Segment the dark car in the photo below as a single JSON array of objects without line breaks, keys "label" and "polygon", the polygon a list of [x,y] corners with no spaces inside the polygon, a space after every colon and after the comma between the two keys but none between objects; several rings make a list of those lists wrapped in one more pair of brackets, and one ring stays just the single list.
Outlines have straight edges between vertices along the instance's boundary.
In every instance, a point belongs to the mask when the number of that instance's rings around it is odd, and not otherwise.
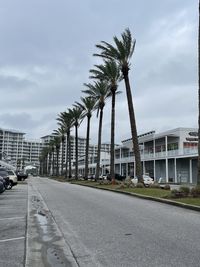
[{"label": "dark car", "polygon": [[28,174],[21,172],[17,172],[17,177],[18,181],[23,181],[28,178]]},{"label": "dark car", "polygon": [[[121,175],[117,173],[115,173],[115,178],[116,180],[120,180],[121,181],[125,179],[126,177]],[[109,174],[107,174],[107,179],[111,181],[111,175]]]},{"label": "dark car", "polygon": [[4,185],[6,189],[11,189],[12,188],[12,184],[11,184],[7,170],[4,168],[0,168],[0,175],[3,179],[4,181]]},{"label": "dark car", "polygon": [[5,190],[5,181],[0,175],[0,193],[3,193]]}]

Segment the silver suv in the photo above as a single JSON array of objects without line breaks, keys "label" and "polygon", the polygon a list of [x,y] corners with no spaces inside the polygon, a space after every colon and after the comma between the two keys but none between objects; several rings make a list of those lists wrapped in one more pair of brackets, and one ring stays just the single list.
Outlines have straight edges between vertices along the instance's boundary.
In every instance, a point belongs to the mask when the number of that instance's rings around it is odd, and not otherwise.
[{"label": "silver suv", "polygon": [[18,181],[16,173],[12,170],[8,170],[7,172],[8,172],[9,179],[12,184],[12,186],[17,185]]}]

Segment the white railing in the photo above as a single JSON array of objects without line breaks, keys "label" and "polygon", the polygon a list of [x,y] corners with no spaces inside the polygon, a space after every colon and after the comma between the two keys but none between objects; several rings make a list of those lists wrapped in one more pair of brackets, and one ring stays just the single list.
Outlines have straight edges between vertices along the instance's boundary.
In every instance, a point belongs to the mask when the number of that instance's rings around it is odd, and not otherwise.
[{"label": "white railing", "polygon": [[185,148],[184,147],[183,152],[184,155],[193,154],[198,154],[198,148]]}]

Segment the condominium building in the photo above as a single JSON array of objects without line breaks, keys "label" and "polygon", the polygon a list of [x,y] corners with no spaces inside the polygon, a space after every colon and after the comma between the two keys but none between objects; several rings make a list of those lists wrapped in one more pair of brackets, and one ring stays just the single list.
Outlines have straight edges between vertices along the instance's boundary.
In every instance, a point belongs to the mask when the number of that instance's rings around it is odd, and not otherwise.
[{"label": "condominium building", "polygon": [[25,133],[23,132],[18,131],[9,129],[6,129],[0,128],[0,155],[1,165],[10,166],[9,165],[14,167],[12,168],[19,169],[23,169],[26,165],[30,165],[30,164],[34,166],[39,167],[39,155],[40,155],[43,144],[41,140],[25,140]]}]

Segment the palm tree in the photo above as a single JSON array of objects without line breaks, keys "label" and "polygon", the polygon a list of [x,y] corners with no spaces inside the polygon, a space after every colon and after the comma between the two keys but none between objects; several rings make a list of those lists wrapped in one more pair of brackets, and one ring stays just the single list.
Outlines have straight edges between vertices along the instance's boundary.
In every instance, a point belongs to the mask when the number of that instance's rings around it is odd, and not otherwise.
[{"label": "palm tree", "polygon": [[89,89],[81,91],[93,98],[97,101],[97,118],[100,112],[99,122],[98,139],[97,157],[97,161],[95,177],[96,181],[99,177],[100,169],[100,155],[101,145],[102,129],[103,115],[103,111],[105,104],[106,99],[111,96],[111,95],[107,82],[103,81],[97,81],[93,83],[95,84],[83,84]]},{"label": "palm tree", "polygon": [[40,161],[40,173],[41,175],[45,175],[47,174],[47,170],[48,154],[49,152],[48,147],[44,147],[41,152],[40,155],[39,159]]},{"label": "palm tree", "polygon": [[87,125],[86,142],[85,159],[85,173],[84,175],[85,179],[88,179],[88,164],[89,148],[90,130],[90,122],[92,115],[92,113],[96,107],[96,100],[94,98],[90,97],[84,97],[86,98],[81,97],[81,99],[82,103],[80,103],[76,102],[77,106],[79,106],[83,111],[83,116],[86,116],[87,118]]},{"label": "palm tree", "polygon": [[48,145],[49,150],[49,154],[48,169],[48,175],[51,175],[51,167],[53,171],[52,160],[53,153],[54,147],[53,149],[54,145],[53,140],[51,140]]},{"label": "palm tree", "polygon": [[64,157],[64,147],[65,137],[66,131],[64,127],[62,126],[60,127],[56,130],[54,130],[53,134],[54,134],[60,137],[61,143],[62,144],[61,147],[62,148],[61,153],[61,175],[63,175],[63,171]]},{"label": "palm tree", "polygon": [[82,121],[83,117],[83,112],[82,108],[79,107],[75,105],[74,106],[72,109],[68,109],[69,114],[70,114],[73,119],[74,123],[73,124],[75,128],[75,178],[78,179],[78,128]]},{"label": "palm tree", "polygon": [[61,140],[60,136],[54,136],[54,137],[53,141],[56,149],[56,176],[59,176],[59,156],[60,146]]},{"label": "palm tree", "polygon": [[105,65],[96,65],[94,66],[98,69],[91,69],[90,72],[93,75],[89,77],[92,78],[106,81],[107,82],[111,92],[112,98],[111,120],[111,141],[110,160],[110,173],[113,184],[115,181],[115,102],[116,94],[120,92],[118,91],[117,93],[118,83],[122,78],[120,74],[120,70],[118,66],[114,60],[110,60],[108,61],[104,61]]},{"label": "palm tree", "polygon": [[[66,112],[61,112],[58,116],[57,121],[58,119],[58,124],[62,127],[63,127],[66,132],[67,136],[66,149],[66,155],[65,168],[66,166],[65,173],[65,178],[71,178],[72,174],[71,176],[71,135],[70,137],[71,129],[72,128],[74,121],[73,123],[73,118],[71,114],[70,113],[65,111]],[[68,169],[68,162],[69,164],[69,172]]]},{"label": "palm tree", "polygon": [[102,51],[100,54],[94,54],[95,56],[99,56],[108,59],[114,59],[118,63],[122,73],[125,83],[127,99],[129,111],[129,116],[130,120],[131,130],[133,145],[135,157],[136,169],[136,173],[139,182],[143,182],[142,173],[142,167],[139,147],[136,124],[135,115],[133,105],[131,89],[129,80],[130,60],[133,54],[135,48],[136,40],[132,36],[130,30],[127,28],[121,35],[121,41],[114,35],[114,40],[115,46],[112,45],[104,41],[100,42],[102,43],[95,46]]},{"label": "palm tree", "polygon": [[197,180],[197,184],[200,185],[200,0],[199,3],[199,17],[198,34],[198,106],[199,110],[198,119],[198,165]]}]

